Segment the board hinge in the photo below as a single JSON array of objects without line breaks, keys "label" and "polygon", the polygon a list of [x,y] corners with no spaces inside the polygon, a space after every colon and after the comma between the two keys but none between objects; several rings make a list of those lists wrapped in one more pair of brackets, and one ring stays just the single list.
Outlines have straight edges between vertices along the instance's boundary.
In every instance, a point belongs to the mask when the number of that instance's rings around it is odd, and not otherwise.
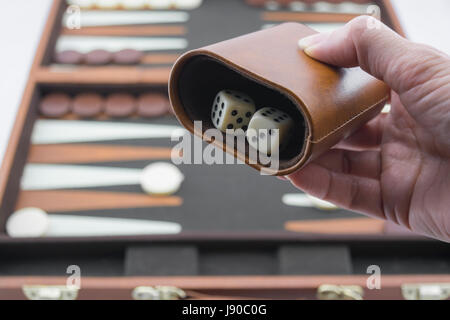
[{"label": "board hinge", "polygon": [[166,286],[139,286],[134,289],[132,293],[132,298],[135,300],[177,300],[186,298],[186,293],[181,289],[176,287]]},{"label": "board hinge", "polygon": [[340,285],[328,284],[324,284],[319,286],[317,290],[317,298],[320,300],[363,300],[364,291],[362,287],[357,285]]},{"label": "board hinge", "polygon": [[78,295],[79,288],[75,287],[76,286],[71,287],[65,286],[55,286],[33,285],[25,285],[21,288],[24,294],[29,300],[76,300]]},{"label": "board hinge", "polygon": [[426,283],[422,284],[403,284],[401,287],[403,297],[407,300],[445,300],[450,298],[450,283]]}]

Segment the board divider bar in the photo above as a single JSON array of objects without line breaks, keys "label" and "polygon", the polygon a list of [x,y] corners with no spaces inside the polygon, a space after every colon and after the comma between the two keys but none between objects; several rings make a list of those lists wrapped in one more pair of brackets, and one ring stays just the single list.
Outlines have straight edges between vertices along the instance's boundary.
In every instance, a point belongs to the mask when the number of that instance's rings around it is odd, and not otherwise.
[{"label": "board divider bar", "polygon": [[98,210],[134,208],[155,207],[174,207],[181,206],[183,202],[183,198],[176,196],[152,196],[144,194],[119,192],[90,191],[68,190],[50,190],[28,191],[20,190],[18,200],[16,206],[16,210],[28,207],[36,207],[48,212],[92,211]]}]

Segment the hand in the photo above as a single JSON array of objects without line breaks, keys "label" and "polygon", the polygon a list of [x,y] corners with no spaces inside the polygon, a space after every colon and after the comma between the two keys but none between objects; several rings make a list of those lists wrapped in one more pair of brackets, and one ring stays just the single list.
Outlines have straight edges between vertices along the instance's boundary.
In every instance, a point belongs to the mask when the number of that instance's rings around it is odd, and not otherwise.
[{"label": "hand", "polygon": [[390,113],[380,115],[325,154],[287,177],[295,186],[312,195],[331,202],[344,208],[360,212],[375,217],[390,220],[415,232],[449,242],[450,238],[450,58],[445,54],[427,46],[410,42],[380,23],[378,28],[371,28],[374,24],[371,17],[364,16],[354,19],[342,28],[331,33],[314,35],[299,41],[299,45],[309,56],[332,65],[343,67],[359,66],[368,73],[388,84],[392,90]]}]

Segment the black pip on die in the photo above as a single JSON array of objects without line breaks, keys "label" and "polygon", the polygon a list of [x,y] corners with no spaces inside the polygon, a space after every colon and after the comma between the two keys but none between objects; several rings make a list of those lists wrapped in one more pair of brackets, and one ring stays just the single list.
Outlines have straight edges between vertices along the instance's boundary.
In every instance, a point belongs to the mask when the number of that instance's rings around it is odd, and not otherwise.
[{"label": "black pip on die", "polygon": [[287,113],[271,107],[265,107],[260,109],[254,114],[249,123],[246,135],[249,145],[261,152],[269,155],[277,153],[285,147],[289,138],[289,133],[293,125],[293,120]]},{"label": "black pip on die", "polygon": [[241,129],[246,132],[251,118],[255,112],[255,105],[253,100],[246,94],[232,90],[222,90],[216,95],[211,113],[211,118],[215,127],[223,132],[230,130]]}]

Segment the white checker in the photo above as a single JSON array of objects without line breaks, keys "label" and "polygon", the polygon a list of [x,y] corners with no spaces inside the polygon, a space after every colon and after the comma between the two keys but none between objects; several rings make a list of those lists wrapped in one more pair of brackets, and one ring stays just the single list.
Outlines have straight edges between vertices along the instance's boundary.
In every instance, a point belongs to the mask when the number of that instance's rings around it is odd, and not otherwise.
[{"label": "white checker", "polygon": [[305,3],[301,1],[293,1],[289,3],[289,6],[290,10],[294,11],[303,12],[308,10],[308,5]]},{"label": "white checker", "polygon": [[197,8],[201,6],[203,1],[204,0],[172,0],[172,3],[176,9],[183,10],[192,10]]},{"label": "white checker", "polygon": [[93,7],[94,5],[95,0],[69,0],[68,3],[70,5],[74,5],[78,6],[83,9],[89,9]]},{"label": "white checker", "polygon": [[171,0],[147,0],[147,3],[150,8],[153,9],[163,10],[164,9],[170,9],[172,6],[173,1]]},{"label": "white checker", "polygon": [[368,4],[359,4],[347,1],[339,4],[335,7],[337,7],[337,12],[348,14],[367,14]]},{"label": "white checker", "polygon": [[121,0],[120,5],[121,3],[122,8],[123,8],[127,10],[140,10],[146,8],[147,4],[147,1],[145,0]]},{"label": "white checker", "polygon": [[140,179],[141,186],[144,191],[150,194],[159,195],[170,195],[176,193],[179,189],[184,179],[184,176],[178,168],[174,165],[170,163],[164,162],[157,162],[151,164],[144,168]]},{"label": "white checker", "polygon": [[334,4],[328,2],[322,1],[317,1],[319,2],[314,2],[312,5],[312,10],[316,12],[325,13],[331,13],[336,11],[337,10],[337,6]]},{"label": "white checker", "polygon": [[267,1],[264,5],[267,10],[272,10],[270,11],[279,10],[280,8],[280,6],[278,2],[273,0],[268,0],[270,1]]},{"label": "white checker", "polygon": [[94,0],[94,4],[97,8],[102,9],[114,9],[118,8],[120,4],[120,0]]},{"label": "white checker", "polygon": [[29,207],[21,209],[13,213],[8,219],[6,225],[6,231],[10,237],[41,237],[45,235],[48,230],[49,226],[49,219],[47,213],[42,210],[38,208]]}]

